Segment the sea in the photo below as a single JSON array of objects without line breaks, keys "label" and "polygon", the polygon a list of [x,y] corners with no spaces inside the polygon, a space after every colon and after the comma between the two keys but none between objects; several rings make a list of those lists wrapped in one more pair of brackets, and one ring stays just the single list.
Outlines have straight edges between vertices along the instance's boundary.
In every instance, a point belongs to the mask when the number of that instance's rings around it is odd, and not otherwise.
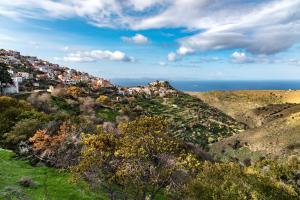
[{"label": "sea", "polygon": [[[182,91],[199,92],[213,91],[234,90],[300,90],[300,80],[280,80],[248,81],[243,80],[241,81],[236,80],[232,81],[226,80],[211,80],[207,81],[202,80],[196,81],[184,81],[168,80],[172,86],[178,90]],[[128,87],[147,85],[150,82],[155,81],[150,79],[113,79],[110,81],[116,85]]]}]

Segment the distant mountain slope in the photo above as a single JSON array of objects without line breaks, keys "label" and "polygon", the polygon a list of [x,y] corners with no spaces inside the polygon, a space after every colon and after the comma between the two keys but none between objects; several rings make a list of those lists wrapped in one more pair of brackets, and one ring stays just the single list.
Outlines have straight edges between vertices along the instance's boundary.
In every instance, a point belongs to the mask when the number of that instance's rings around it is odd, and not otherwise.
[{"label": "distant mountain slope", "polygon": [[192,95],[199,97],[205,101],[205,102],[217,107],[237,120],[245,123],[252,128],[241,133],[227,138],[212,145],[211,150],[213,152],[220,155],[232,150],[238,152],[240,147],[245,147],[254,152],[261,152],[266,155],[285,157],[292,155],[300,156],[300,91],[223,91],[225,92],[217,91],[219,92],[193,93]]},{"label": "distant mountain slope", "polygon": [[300,156],[300,112],[284,117],[272,121],[260,127],[248,130],[244,132],[237,135],[232,136],[212,145],[212,152],[217,153],[223,152],[232,149],[233,145],[238,142],[241,147],[244,146],[248,148],[252,151],[263,152],[267,155],[285,157],[292,155]]},{"label": "distant mountain slope", "polygon": [[263,109],[259,110],[260,108],[265,107],[270,113],[274,112],[278,109],[283,110],[287,107],[292,107],[296,104],[300,103],[300,90],[254,90],[250,91],[222,91],[200,92],[192,92],[188,94],[197,97],[201,99],[205,102],[221,110],[235,119],[246,124],[252,128],[261,126],[264,122],[265,118],[262,114]]}]

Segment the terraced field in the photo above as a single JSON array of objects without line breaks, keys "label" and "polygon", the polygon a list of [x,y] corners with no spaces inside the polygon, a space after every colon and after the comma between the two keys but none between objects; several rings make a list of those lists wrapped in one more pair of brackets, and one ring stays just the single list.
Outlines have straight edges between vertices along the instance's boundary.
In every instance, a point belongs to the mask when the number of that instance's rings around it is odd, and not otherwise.
[{"label": "terraced field", "polygon": [[244,130],[246,127],[243,123],[239,123],[231,117],[227,115],[215,108],[210,106],[197,98],[191,96],[183,93],[177,93],[179,94],[166,98],[158,97],[148,98],[137,98],[133,107],[138,105],[143,109],[142,114],[161,115],[167,117],[170,121],[172,125],[172,134],[189,142],[200,144],[204,147],[209,144],[238,133]]}]

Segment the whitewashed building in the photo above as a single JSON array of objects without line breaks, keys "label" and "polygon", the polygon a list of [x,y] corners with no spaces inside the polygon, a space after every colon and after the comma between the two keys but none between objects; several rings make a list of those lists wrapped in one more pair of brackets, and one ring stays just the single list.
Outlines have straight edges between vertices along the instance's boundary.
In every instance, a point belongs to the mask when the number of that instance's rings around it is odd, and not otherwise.
[{"label": "whitewashed building", "polygon": [[13,79],[13,84],[11,84],[7,87],[4,88],[4,94],[10,94],[19,93],[19,83],[21,83],[23,79],[21,78],[23,77],[15,77],[11,78]]}]

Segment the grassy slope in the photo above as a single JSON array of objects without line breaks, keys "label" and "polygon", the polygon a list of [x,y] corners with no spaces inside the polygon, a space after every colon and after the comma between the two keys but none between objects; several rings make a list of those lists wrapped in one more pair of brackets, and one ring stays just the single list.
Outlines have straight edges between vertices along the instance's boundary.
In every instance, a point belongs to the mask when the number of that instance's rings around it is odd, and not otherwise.
[{"label": "grassy slope", "polygon": [[[64,200],[73,199],[87,199],[85,200],[94,199],[106,199],[104,198],[96,197],[96,195],[87,191],[86,185],[82,184],[78,185],[72,184],[68,181],[70,177],[68,173],[58,171],[58,170],[46,167],[32,167],[25,161],[18,160],[13,158],[13,153],[2,149],[0,149],[0,199],[5,198],[1,196],[6,187],[11,186],[19,188],[26,196],[33,200],[48,199],[60,199]],[[18,181],[23,177],[30,177],[38,186],[34,188],[26,188],[19,186]]]},{"label": "grassy slope", "polygon": [[179,93],[178,95],[172,96],[168,98],[154,97],[150,99],[137,99],[137,104],[143,108],[144,114],[150,114],[159,115],[163,116],[168,117],[173,125],[173,134],[178,137],[183,138],[187,141],[203,145],[204,146],[208,143],[222,139],[222,138],[230,136],[244,130],[244,124],[239,123],[229,116],[225,114],[219,110],[194,97],[187,95],[183,93]]},{"label": "grassy slope", "polygon": [[[219,154],[225,150],[225,154],[234,151],[231,147],[237,139],[243,144],[247,144],[247,148],[254,151],[275,156],[280,156],[296,155],[300,156],[300,91],[220,91],[215,92],[199,93],[193,93],[191,94],[202,99],[207,103],[217,107],[224,112],[238,120],[248,124],[252,128],[241,133],[225,139],[212,145],[212,151]],[[237,155],[240,150],[234,150]],[[245,148],[241,150],[245,152]]]}]

